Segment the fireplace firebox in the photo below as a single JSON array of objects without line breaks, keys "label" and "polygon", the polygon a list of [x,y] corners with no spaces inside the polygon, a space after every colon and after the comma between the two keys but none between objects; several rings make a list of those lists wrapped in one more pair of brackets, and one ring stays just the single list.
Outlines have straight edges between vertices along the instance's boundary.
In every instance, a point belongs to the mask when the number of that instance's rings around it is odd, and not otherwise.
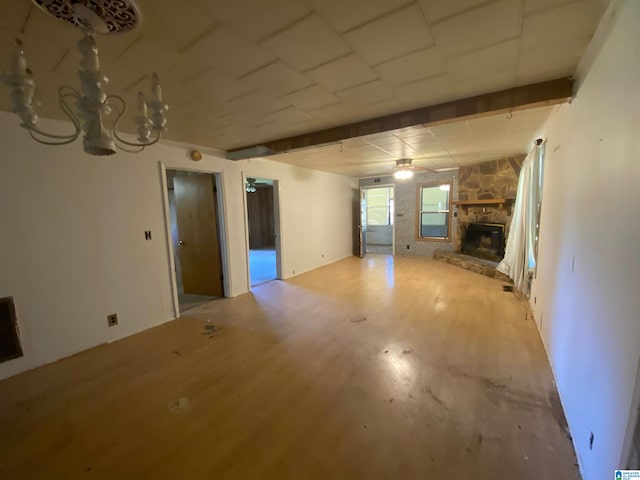
[{"label": "fireplace firebox", "polygon": [[469,255],[494,261],[500,261],[504,256],[505,239],[504,234],[505,225],[494,223],[469,223],[464,233],[462,245],[462,252]]}]

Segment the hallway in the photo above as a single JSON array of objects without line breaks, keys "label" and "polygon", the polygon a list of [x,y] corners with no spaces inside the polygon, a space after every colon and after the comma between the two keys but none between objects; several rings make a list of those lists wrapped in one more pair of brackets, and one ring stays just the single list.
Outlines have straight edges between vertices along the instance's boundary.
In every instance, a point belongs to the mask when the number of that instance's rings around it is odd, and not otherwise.
[{"label": "hallway", "polygon": [[362,259],[352,257],[285,281],[266,283],[239,297],[219,300],[193,309],[183,318],[0,382],[0,476],[3,480],[56,478],[251,479],[464,479],[576,479],[576,461],[566,429],[549,365],[533,321],[527,318],[523,305],[496,280],[425,258],[373,256]]},{"label": "hallway", "polygon": [[272,248],[261,248],[259,249],[250,249],[249,253],[250,267],[250,281],[251,287],[256,286],[277,278],[276,255],[276,251]]}]

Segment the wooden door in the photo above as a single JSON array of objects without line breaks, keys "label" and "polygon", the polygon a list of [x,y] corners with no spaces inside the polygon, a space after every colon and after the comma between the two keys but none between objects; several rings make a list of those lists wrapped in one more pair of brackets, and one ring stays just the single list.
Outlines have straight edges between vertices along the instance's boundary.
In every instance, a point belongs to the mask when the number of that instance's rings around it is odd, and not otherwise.
[{"label": "wooden door", "polygon": [[216,200],[213,176],[209,174],[185,175],[177,173],[174,179],[174,186],[179,242],[177,253],[179,257],[182,274],[182,280],[185,294],[192,294],[223,297],[222,270],[217,221]]},{"label": "wooden door", "polygon": [[246,192],[249,235],[249,245],[250,249],[270,248],[275,248],[275,226],[274,203],[273,186],[258,186],[255,192]]}]

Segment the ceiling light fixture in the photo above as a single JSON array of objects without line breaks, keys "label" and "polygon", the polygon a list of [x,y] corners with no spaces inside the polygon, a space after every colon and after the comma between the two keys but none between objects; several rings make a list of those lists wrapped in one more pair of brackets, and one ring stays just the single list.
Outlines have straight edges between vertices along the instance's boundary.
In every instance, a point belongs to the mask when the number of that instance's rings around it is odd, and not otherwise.
[{"label": "ceiling light fixture", "polygon": [[396,160],[396,170],[394,174],[394,177],[399,180],[404,180],[412,178],[414,175],[412,164],[412,160],[408,158],[404,158],[402,159]]},{"label": "ceiling light fixture", "polygon": [[413,171],[409,169],[400,169],[395,172],[394,175],[395,178],[401,180],[409,179],[413,177],[414,175]]},{"label": "ceiling light fixture", "polygon": [[245,188],[247,193],[254,193],[256,192],[255,179],[245,179]]},{"label": "ceiling light fixture", "polygon": [[[151,79],[151,93],[148,98],[139,91],[137,102],[138,112],[133,118],[137,128],[137,142],[130,142],[123,139],[117,133],[118,125],[127,108],[125,100],[118,95],[107,95],[103,90],[109,81],[108,77],[100,72],[98,49],[94,38],[96,33],[104,34],[126,32],[136,27],[140,18],[138,8],[132,0],[81,0],[72,2],[68,0],[32,0],[45,12],[80,28],[85,34],[78,44],[81,56],[79,76],[81,83],[81,92],[69,86],[61,86],[58,91],[58,102],[61,109],[74,126],[74,133],[66,135],[47,133],[38,127],[38,117],[33,108],[35,84],[32,73],[27,66],[21,40],[16,40],[16,48],[2,75],[2,81],[11,88],[10,96],[14,111],[22,121],[20,126],[26,129],[34,140],[45,145],[64,145],[72,143],[84,132],[83,142],[84,152],[93,155],[111,155],[116,153],[116,147],[128,152],[137,153],[159,141],[166,125],[165,113],[169,107],[162,99],[162,91],[157,73],[153,73]],[[114,111],[116,116],[110,129],[105,126],[105,120]],[[74,102],[77,112],[72,109],[70,102]]]}]

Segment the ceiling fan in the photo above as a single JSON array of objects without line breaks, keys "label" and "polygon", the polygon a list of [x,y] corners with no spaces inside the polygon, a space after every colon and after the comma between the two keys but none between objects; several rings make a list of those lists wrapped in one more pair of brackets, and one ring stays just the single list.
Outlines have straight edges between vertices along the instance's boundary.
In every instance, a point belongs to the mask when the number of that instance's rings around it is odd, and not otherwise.
[{"label": "ceiling fan", "polygon": [[425,167],[416,166],[412,165],[412,159],[408,158],[403,158],[396,160],[396,165],[394,168],[394,177],[399,180],[412,178],[415,172],[434,172],[434,170],[429,168]]},{"label": "ceiling fan", "polygon": [[249,176],[246,180],[245,184],[246,192],[251,193],[255,193],[257,188],[265,188],[271,186],[271,182],[264,182],[259,179],[253,178],[249,178]]}]

